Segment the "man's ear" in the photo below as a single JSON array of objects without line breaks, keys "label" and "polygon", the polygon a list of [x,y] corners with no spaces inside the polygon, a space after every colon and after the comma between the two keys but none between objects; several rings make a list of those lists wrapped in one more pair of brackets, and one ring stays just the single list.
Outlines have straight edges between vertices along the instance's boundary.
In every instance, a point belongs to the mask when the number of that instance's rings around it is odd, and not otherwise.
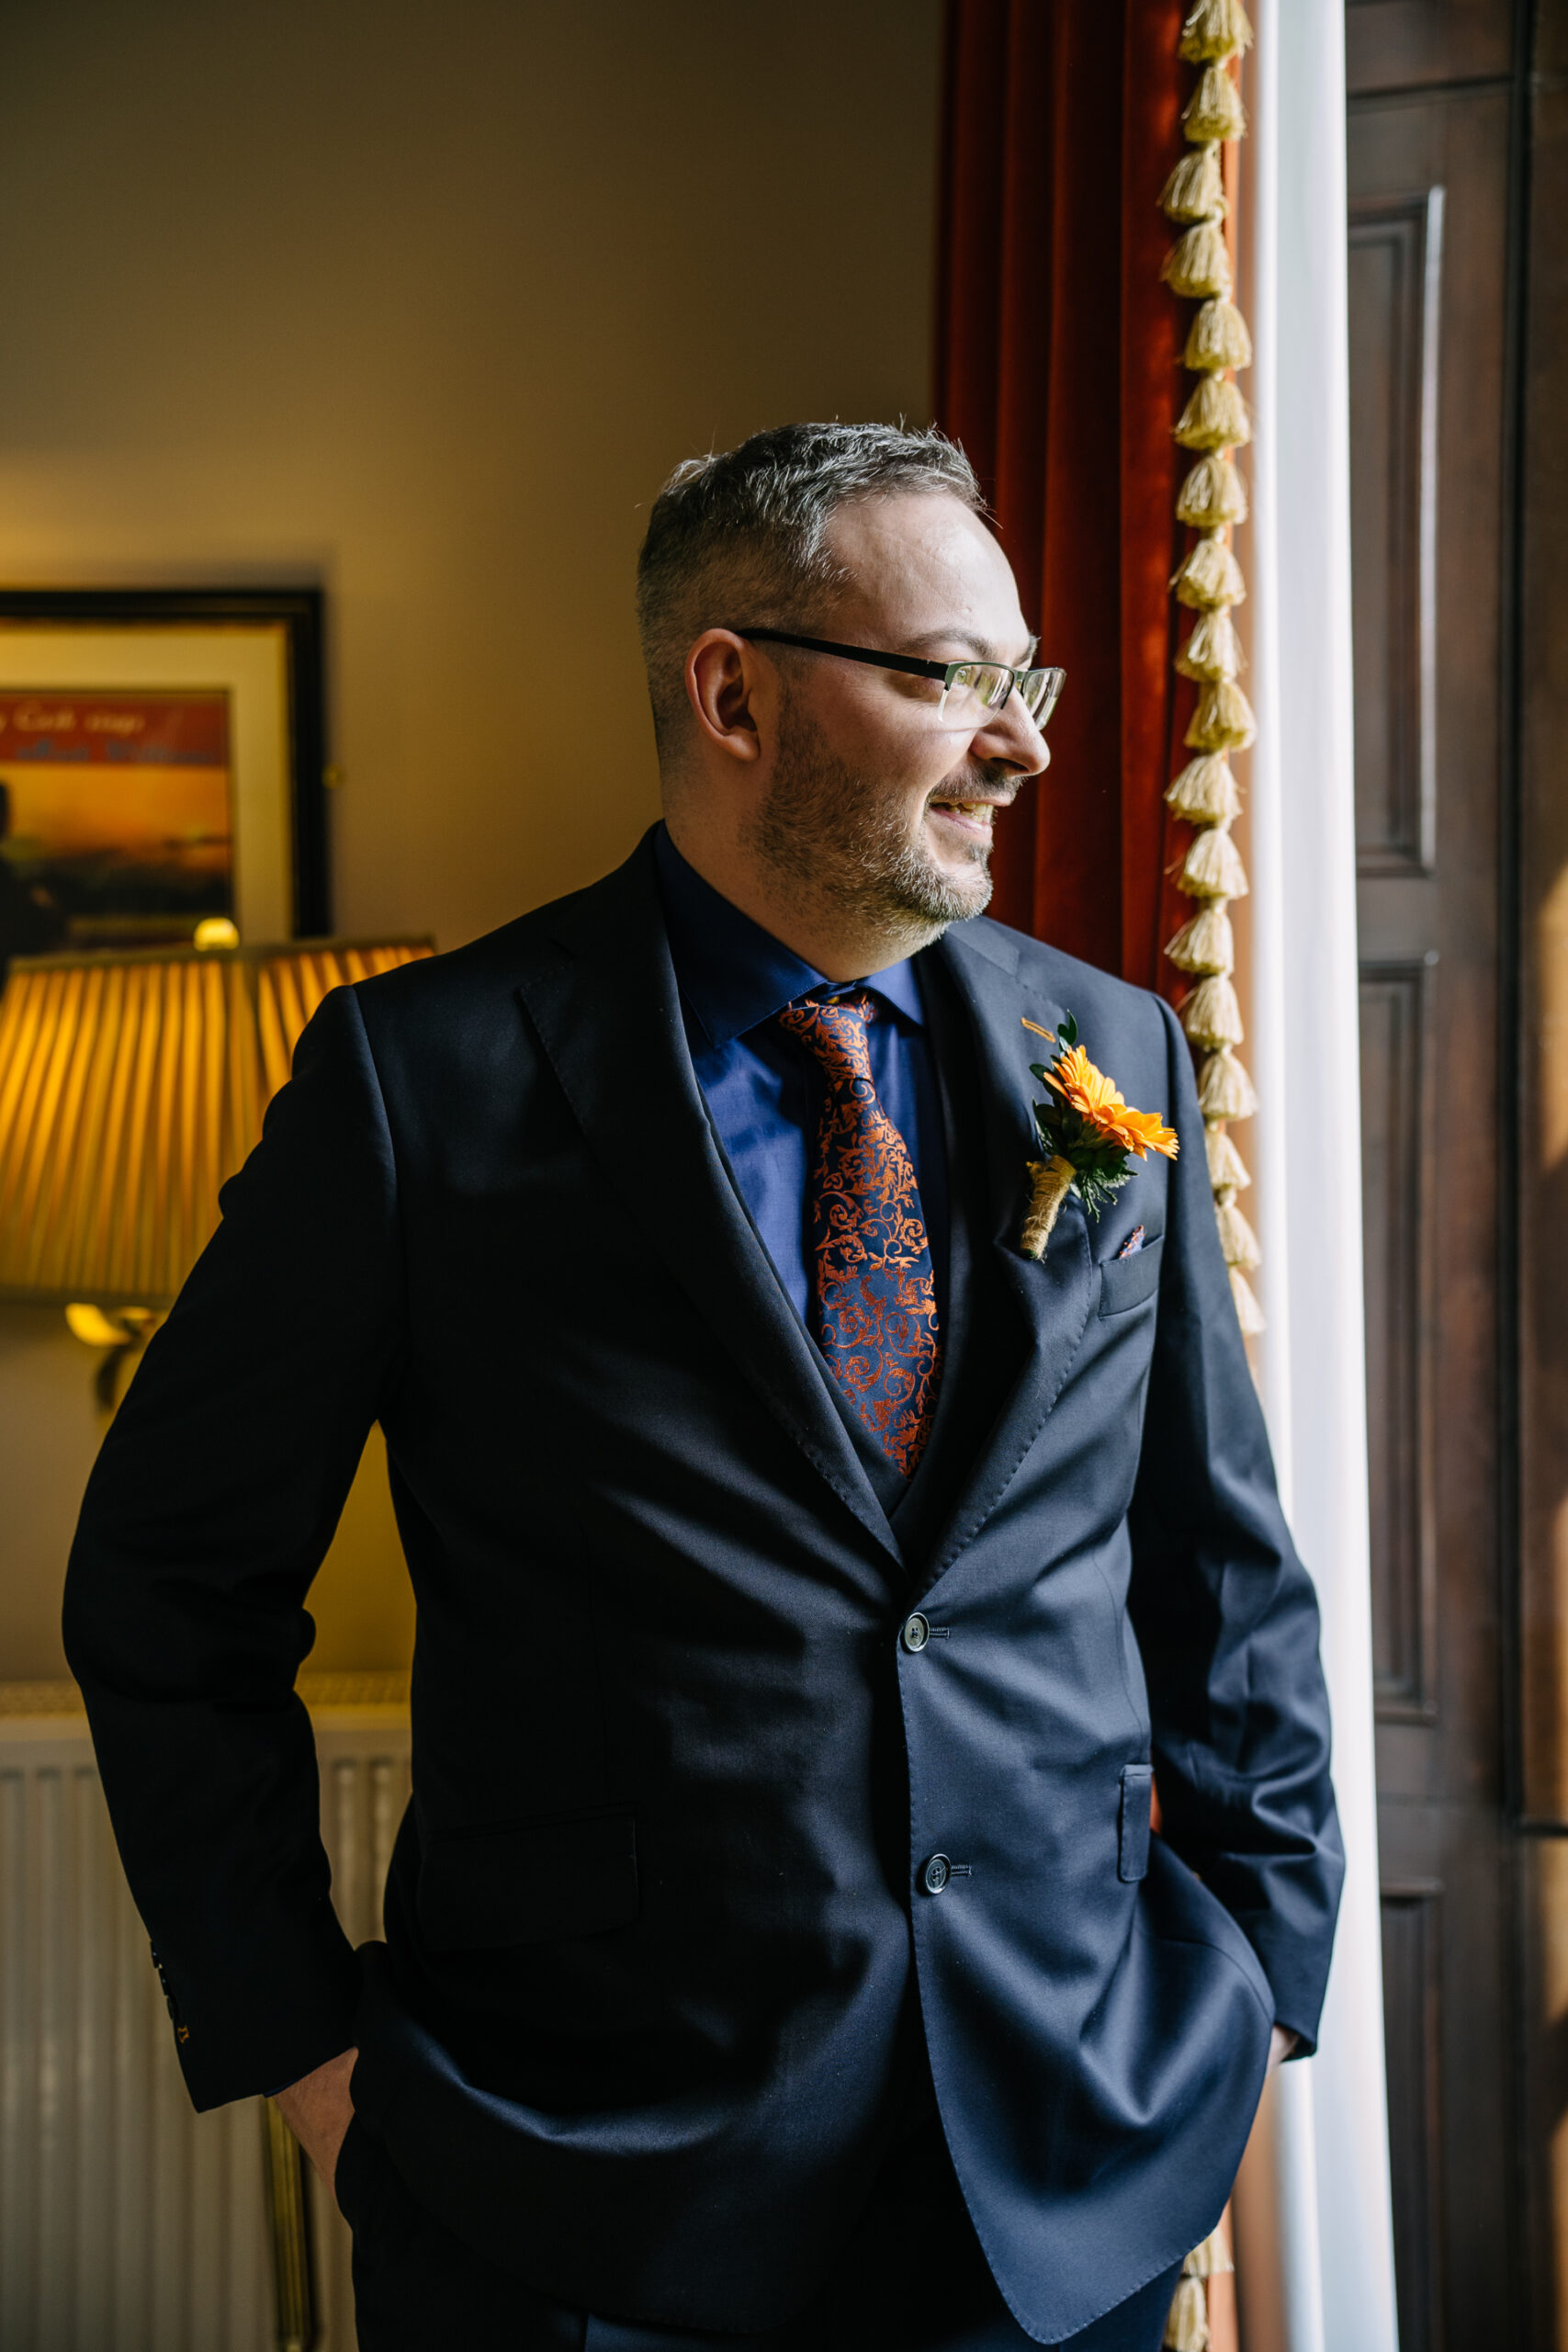
[{"label": "man's ear", "polygon": [[767,661],[758,658],[750,645],[732,631],[716,628],[705,632],[689,650],[684,673],[686,693],[700,735],[716,750],[742,763],[756,763],[761,756],[761,726],[770,718],[776,694],[776,676]]}]

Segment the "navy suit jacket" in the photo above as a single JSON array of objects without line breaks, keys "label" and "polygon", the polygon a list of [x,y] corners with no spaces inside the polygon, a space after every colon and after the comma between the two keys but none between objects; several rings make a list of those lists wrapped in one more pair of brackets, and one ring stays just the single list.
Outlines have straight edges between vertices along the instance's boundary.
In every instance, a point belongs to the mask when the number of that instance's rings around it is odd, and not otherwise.
[{"label": "navy suit jacket", "polygon": [[[1284,1525],[1219,1249],[1187,1045],[1159,1001],[984,920],[926,951],[953,1176],[953,1276],[942,1398],[930,1447],[908,1493],[866,1445],[757,1240],[694,1084],[646,842],[619,872],[460,951],[331,994],[311,1023],[212,1241],[138,1374],[93,1474],[67,1582],[66,1629],[128,1873],[164,1973],[189,2090],[202,2108],[276,2085],[360,2039],[354,2096],[418,2197],[468,2239],[564,2302],[682,2327],[742,2332],[778,2324],[811,2297],[905,2115],[922,2030],[947,2142],[987,2261],[1026,2332],[1055,2343],[1180,2257],[1216,2222],[1248,2132],[1276,2017],[1311,2041],[1323,1996],[1340,1872],[1314,1595]],[[380,1419],[416,1602],[412,1787],[387,1893],[387,1944],[351,1953],[331,1912],[310,1724],[291,1688],[312,1633],[304,1601],[374,1420]],[[1131,1102],[1172,1117],[1182,1156],[1145,1161],[1098,1226],[1069,1197],[1042,1263],[1020,1254],[1036,1040],[1067,1011]],[[1157,1772],[1165,1834],[1149,1838],[1150,1766]],[[933,1637],[913,1651],[899,1632],[918,1607]],[[954,1866],[940,1894],[922,1891],[934,1853]]]}]

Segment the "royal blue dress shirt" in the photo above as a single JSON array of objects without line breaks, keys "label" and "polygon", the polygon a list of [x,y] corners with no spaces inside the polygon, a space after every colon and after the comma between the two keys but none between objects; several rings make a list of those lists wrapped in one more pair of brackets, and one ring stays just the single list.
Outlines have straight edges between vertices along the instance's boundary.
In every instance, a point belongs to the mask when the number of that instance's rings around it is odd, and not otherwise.
[{"label": "royal blue dress shirt", "polygon": [[826,1083],[819,1062],[778,1025],[775,1015],[806,995],[868,994],[874,1009],[867,1028],[871,1068],[879,1100],[910,1151],[931,1252],[939,1317],[945,1313],[948,1248],[947,1180],[940,1102],[917,964],[908,958],[852,983],[831,983],[711,887],[683,858],[661,825],[654,838],[657,873],[688,1042],[695,1074],[746,1205],[785,1289],[808,1329],[812,1323],[807,1225],[807,1175]]}]

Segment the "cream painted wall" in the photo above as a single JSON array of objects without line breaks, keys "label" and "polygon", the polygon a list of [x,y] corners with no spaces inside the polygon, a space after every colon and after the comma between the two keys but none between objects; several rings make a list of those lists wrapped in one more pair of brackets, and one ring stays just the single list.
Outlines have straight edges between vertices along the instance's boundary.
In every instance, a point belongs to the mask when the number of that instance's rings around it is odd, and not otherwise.
[{"label": "cream painted wall", "polygon": [[[71,1337],[58,1307],[0,1306],[0,1680],[54,1680],[66,1673],[59,1630],[62,1579],[82,1492],[107,1419],[92,1394],[98,1356]],[[412,1654],[413,1611],[387,1485],[384,1445],[374,1430],[333,1546],[310,1598],[319,1632],[308,1665],[321,1671],[400,1668]]]},{"label": "cream painted wall", "polygon": [[[6,17],[6,136],[0,143],[0,576],[9,584],[321,582],[330,596],[333,752],[348,777],[333,808],[338,928],[432,931],[451,946],[598,874],[627,851],[658,805],[630,603],[630,571],[648,499],[678,458],[791,416],[928,414],[940,10],[937,0],[12,0]],[[59,1675],[57,1595],[74,1507],[96,1442],[87,1357],[46,1309],[0,1311],[0,1679]],[[318,1666],[386,1665],[407,1654],[408,1622],[381,1473],[372,1454],[317,1592]]]}]

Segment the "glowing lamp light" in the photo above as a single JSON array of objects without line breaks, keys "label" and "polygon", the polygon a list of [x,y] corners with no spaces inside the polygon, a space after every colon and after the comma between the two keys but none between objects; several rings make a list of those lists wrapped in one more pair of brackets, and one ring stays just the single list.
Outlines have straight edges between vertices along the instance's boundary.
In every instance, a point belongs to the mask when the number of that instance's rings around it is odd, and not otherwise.
[{"label": "glowing lamp light", "polygon": [[265,1108],[288,1078],[294,1045],[328,990],[433,954],[429,940],[299,942],[247,948],[224,919],[215,919],[193,947],[16,958],[0,999],[0,1299],[59,1304],[85,1343],[111,1351],[99,1373],[100,1396],[111,1403],[118,1365],[155,1329],[219,1220],[218,1192],[258,1140]]}]

